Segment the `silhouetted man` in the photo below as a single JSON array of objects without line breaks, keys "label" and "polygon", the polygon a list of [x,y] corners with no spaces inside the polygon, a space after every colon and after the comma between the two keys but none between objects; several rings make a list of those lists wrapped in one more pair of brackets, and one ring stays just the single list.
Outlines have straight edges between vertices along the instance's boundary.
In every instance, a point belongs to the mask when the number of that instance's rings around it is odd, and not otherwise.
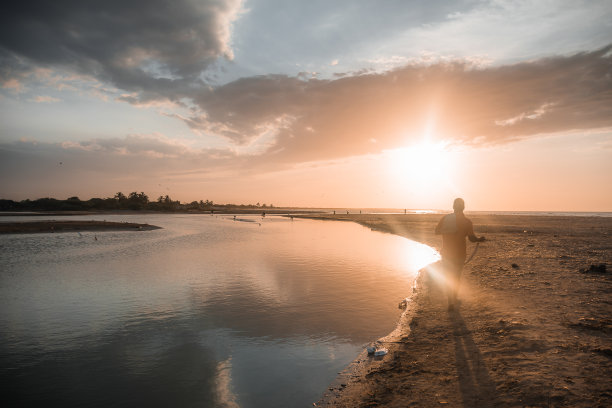
[{"label": "silhouetted man", "polygon": [[443,246],[441,251],[442,259],[442,264],[446,273],[447,278],[448,310],[452,311],[456,305],[458,288],[462,270],[466,259],[466,236],[472,242],[482,242],[486,239],[483,237],[478,237],[474,234],[472,222],[463,214],[465,206],[464,200],[460,198],[456,198],[453,204],[454,213],[446,215],[441,219],[436,228],[435,233],[442,234],[443,240]]}]

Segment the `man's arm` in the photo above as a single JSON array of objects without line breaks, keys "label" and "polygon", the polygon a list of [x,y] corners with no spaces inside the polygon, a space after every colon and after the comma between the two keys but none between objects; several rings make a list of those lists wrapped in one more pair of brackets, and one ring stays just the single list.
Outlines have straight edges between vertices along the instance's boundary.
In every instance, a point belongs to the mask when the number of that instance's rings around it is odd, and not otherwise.
[{"label": "man's arm", "polygon": [[478,237],[475,234],[473,230],[473,225],[471,221],[469,221],[468,224],[468,229],[467,233],[468,239],[472,242],[483,242],[485,241],[485,237],[484,236]]}]

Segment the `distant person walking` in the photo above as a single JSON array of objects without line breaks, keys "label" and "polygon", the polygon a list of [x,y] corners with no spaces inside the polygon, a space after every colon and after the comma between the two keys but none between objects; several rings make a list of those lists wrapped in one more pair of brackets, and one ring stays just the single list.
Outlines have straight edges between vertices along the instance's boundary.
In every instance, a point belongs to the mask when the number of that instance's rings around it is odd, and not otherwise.
[{"label": "distant person walking", "polygon": [[454,213],[446,215],[439,222],[435,230],[436,235],[442,234],[443,244],[441,252],[442,259],[442,263],[447,279],[448,310],[453,311],[457,302],[457,295],[462,271],[466,258],[466,237],[472,242],[481,242],[485,241],[485,237],[476,237],[473,230],[473,224],[463,213],[465,206],[464,199],[458,198],[454,200],[453,207]]}]

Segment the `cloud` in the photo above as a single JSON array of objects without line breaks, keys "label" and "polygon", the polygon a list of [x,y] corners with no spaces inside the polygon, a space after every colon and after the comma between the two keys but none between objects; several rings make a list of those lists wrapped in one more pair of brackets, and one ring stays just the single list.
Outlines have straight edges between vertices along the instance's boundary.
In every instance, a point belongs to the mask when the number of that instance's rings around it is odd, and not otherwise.
[{"label": "cloud", "polygon": [[120,89],[143,92],[146,99],[162,96],[172,97],[178,93],[183,93],[194,83],[198,83],[200,74],[220,58],[233,59],[231,44],[231,26],[241,10],[241,0],[213,0],[207,1],[179,0],[170,2],[162,0],[100,0],[90,1],[68,0],[40,1],[14,2],[5,6],[0,18],[0,81],[6,83],[38,67],[70,70],[82,74],[90,75],[101,81],[111,83]]},{"label": "cloud", "polygon": [[[190,90],[188,101],[192,114],[180,114],[170,111],[163,114],[182,120],[196,132],[206,136],[215,135],[228,140],[230,148],[222,150],[196,150],[158,135],[100,139],[62,145],[46,144],[46,149],[62,155],[71,153],[88,158],[81,164],[98,163],[102,167],[105,156],[112,164],[108,171],[125,170],[141,162],[158,170],[162,165],[175,172],[243,168],[269,170],[287,168],[299,163],[337,159],[381,152],[419,142],[427,136],[457,144],[491,146],[542,135],[573,130],[591,130],[612,126],[612,45],[600,50],[546,58],[504,66],[482,66],[469,60],[418,62],[388,71],[351,73],[335,79],[322,79],[305,76],[269,75],[244,78],[215,88],[205,87]],[[142,104],[135,92],[123,96]],[[150,106],[165,100],[151,97]],[[31,155],[38,149],[21,147]]]},{"label": "cloud", "polygon": [[61,100],[59,99],[51,96],[43,95],[38,95],[40,96],[36,96],[32,101],[36,103],[53,103],[58,102]]},{"label": "cloud", "polygon": [[194,99],[201,112],[184,119],[193,129],[222,136],[239,146],[261,137],[263,130],[274,135],[274,142],[267,151],[266,160],[294,162],[330,159],[377,152],[420,140],[429,132],[433,137],[463,144],[490,145],[505,143],[545,133],[563,132],[575,129],[593,129],[612,126],[612,45],[596,51],[546,58],[505,66],[481,66],[470,61],[439,62],[404,66],[387,72],[354,74],[332,80],[274,75],[244,78],[216,88],[203,91]]},{"label": "cloud", "polygon": [[[15,92],[23,92],[29,82],[41,81],[57,89],[88,89],[90,93],[146,107],[164,107],[164,114],[182,120],[199,135],[223,137],[234,147],[228,151],[236,157],[248,156],[249,165],[280,165],[377,153],[422,139],[427,134],[457,143],[495,145],[547,133],[612,126],[611,65],[610,46],[600,50],[534,60],[511,65],[493,66],[485,54],[453,60],[443,51],[415,54],[407,48],[394,48],[392,53],[364,53],[369,69],[356,72],[336,73],[325,78],[313,72],[290,75],[266,75],[246,77],[217,87],[208,86],[201,77],[221,59],[233,59],[232,24],[242,12],[241,0],[179,0],[170,3],[162,0],[92,1],[61,0],[50,2],[41,0],[27,3],[12,2],[0,16],[0,85]],[[250,10],[240,35],[257,34],[261,42],[242,52],[262,54],[267,61],[279,56],[293,62],[289,52],[300,53],[307,44],[313,55],[321,55],[326,66],[337,68],[349,58],[335,47],[325,48],[328,38],[342,38],[344,43],[356,44],[355,53],[369,43],[376,49],[382,42],[405,41],[402,35],[465,22],[466,16],[480,16],[495,12],[500,3],[448,2],[418,7],[398,1],[382,6],[350,7],[335,2],[331,10],[307,3],[284,9],[276,1],[262,1]],[[208,156],[179,151],[166,140],[145,150],[153,142],[128,136],[124,139],[99,139],[65,147],[114,156],[147,155],[170,161],[184,153],[188,158],[208,160]],[[270,30],[261,30],[261,21],[276,25],[277,29],[294,28],[302,42],[281,35],[269,40]],[[314,23],[295,26],[295,18],[278,18],[287,10]],[[365,13],[372,19],[366,28],[358,17]],[[262,47],[263,41],[278,41],[278,47]],[[302,66],[301,71],[319,69],[315,66]],[[37,102],[52,102],[39,95]],[[381,32],[367,27],[387,27]],[[518,10],[520,17],[529,10]]]},{"label": "cloud", "polygon": [[131,135],[121,138],[102,138],[77,142],[71,141],[52,143],[27,140],[0,143],[0,169],[6,177],[2,182],[8,186],[16,174],[21,183],[26,180],[39,183],[46,181],[53,185],[62,177],[66,177],[66,170],[73,176],[94,174],[102,180],[106,177],[110,180],[132,174],[136,177],[156,178],[195,172],[203,176],[226,169],[230,162],[239,163],[240,159],[233,151],[226,149],[195,149],[187,145],[158,134],[152,135]]},{"label": "cloud", "polygon": [[161,134],[135,135],[118,138],[100,138],[87,141],[70,141],[53,143],[29,140],[0,142],[0,183],[3,187],[0,198],[20,199],[44,197],[68,197],[77,194],[81,197],[105,197],[114,195],[118,191],[145,191],[151,198],[167,194],[175,198],[201,199],[210,198],[211,191],[206,186],[216,183],[233,183],[238,174],[242,175],[247,158],[229,149],[194,148],[188,143],[175,141]]},{"label": "cloud", "polygon": [[24,90],[24,86],[22,82],[15,78],[5,79],[1,84],[2,88],[10,90],[15,93],[22,93]]}]

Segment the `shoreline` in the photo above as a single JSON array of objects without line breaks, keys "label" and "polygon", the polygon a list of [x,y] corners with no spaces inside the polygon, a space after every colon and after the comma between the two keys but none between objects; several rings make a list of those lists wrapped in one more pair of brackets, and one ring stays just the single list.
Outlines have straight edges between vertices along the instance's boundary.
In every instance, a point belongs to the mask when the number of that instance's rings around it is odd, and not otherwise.
[{"label": "shoreline", "polygon": [[[319,401],[313,404],[313,406],[320,407],[324,407],[345,406],[339,405],[339,401],[345,398],[344,393],[347,387],[354,387],[357,382],[367,373],[385,369],[385,356],[376,356],[370,355],[364,348],[351,363],[341,371],[333,382],[328,387]],[[406,306],[400,316],[394,331],[384,336],[367,344],[383,347],[389,350],[389,347],[401,342],[402,338],[410,334],[410,325],[415,315],[415,304],[418,293],[419,282],[422,282],[423,271],[426,267],[418,271],[413,287],[412,293],[404,299],[407,301]]]},{"label": "shoreline", "polygon": [[[415,406],[423,407],[444,406],[559,406],[586,407],[612,406],[612,384],[608,381],[612,374],[612,274],[608,271],[612,260],[612,219],[602,217],[468,214],[474,223],[476,235],[485,235],[488,240],[480,246],[479,254],[464,269],[460,294],[461,306],[456,312],[447,312],[443,288],[436,278],[438,274],[434,264],[424,268],[417,277],[418,289],[399,321],[385,357],[368,357],[364,351],[342,371],[315,405],[328,407]],[[441,240],[432,233],[441,215],[416,214],[400,215],[332,215],[322,214],[305,218],[356,222],[372,229],[395,234],[438,248]]]},{"label": "shoreline", "polygon": [[117,231],[121,230],[138,231],[148,231],[162,228],[154,225],[124,222],[94,221],[70,221],[64,220],[60,221],[52,220],[44,220],[42,221],[1,222],[0,223],[0,234],[20,234],[43,233],[59,233],[89,231]]}]

